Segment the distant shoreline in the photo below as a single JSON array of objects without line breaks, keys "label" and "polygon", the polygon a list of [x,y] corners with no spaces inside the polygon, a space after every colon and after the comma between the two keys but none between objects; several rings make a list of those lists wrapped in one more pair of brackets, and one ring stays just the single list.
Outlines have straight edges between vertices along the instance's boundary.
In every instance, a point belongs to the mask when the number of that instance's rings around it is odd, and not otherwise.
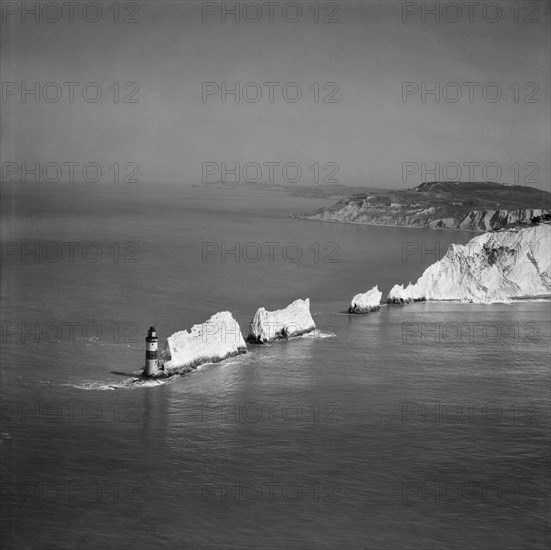
[{"label": "distant shoreline", "polygon": [[293,218],[302,219],[315,222],[325,222],[341,224],[372,226],[398,228],[416,229],[430,231],[438,230],[447,231],[462,231],[472,233],[486,233],[487,231],[482,230],[455,228],[451,227],[440,227],[430,228],[428,224],[421,226],[422,225],[399,224],[388,224],[368,222],[349,221],[345,221],[330,219],[323,219],[315,218],[303,215],[293,214],[288,215]]}]

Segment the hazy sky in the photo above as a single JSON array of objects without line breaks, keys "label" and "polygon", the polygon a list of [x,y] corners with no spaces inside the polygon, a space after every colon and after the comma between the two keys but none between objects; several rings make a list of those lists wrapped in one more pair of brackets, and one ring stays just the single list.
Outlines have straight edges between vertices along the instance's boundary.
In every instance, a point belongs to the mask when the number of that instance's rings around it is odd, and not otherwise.
[{"label": "hazy sky", "polygon": [[[60,1],[61,15],[54,6],[35,23],[33,14],[22,14],[35,2],[5,2],[1,27],[2,66],[1,158],[5,171],[49,163],[75,163],[75,180],[81,180],[82,164],[97,163],[102,169],[102,181],[113,181],[115,163],[119,163],[121,180],[138,164],[140,182],[201,183],[203,162],[210,162],[213,171],[224,161],[229,169],[235,164],[275,162],[274,179],[281,182],[281,165],[296,162],[304,172],[296,185],[313,183],[315,162],[319,163],[321,180],[339,167],[333,178],[344,184],[406,188],[435,177],[414,172],[417,168],[456,163],[462,168],[462,179],[483,180],[482,166],[488,179],[497,178],[496,164],[502,171],[501,181],[549,189],[550,167],[549,50],[550,2],[496,2],[483,13],[484,2],[473,6],[472,18],[465,2],[440,2],[440,21],[421,11],[435,2],[319,2],[319,23],[314,21],[316,2],[301,1],[302,17],[295,23],[284,20],[297,17],[296,6],[285,1],[273,6],[273,22],[267,4],[251,2],[244,16],[250,20],[260,15],[259,22],[235,21],[235,16],[221,10],[233,8],[237,2],[136,2],[137,13],[132,14],[132,3],[118,3],[120,23],[114,23],[113,2],[98,2],[103,11],[97,23],[86,21],[79,5],[72,16]],[[201,100],[203,82],[215,83],[208,90],[252,83],[246,90],[251,100],[260,89],[261,99],[253,103],[228,94],[223,104],[220,91]],[[300,85],[303,97],[295,103],[285,101],[282,90],[286,82]],[[37,83],[53,102],[27,94],[22,103],[22,86],[33,89]],[[440,82],[439,103],[429,94],[422,103],[421,84],[433,89]],[[132,104],[121,100],[135,89],[128,82],[139,85]],[[74,102],[70,101],[68,82],[76,82]],[[93,5],[85,14],[90,21],[98,16]],[[455,165],[448,165],[447,179],[455,179]],[[286,87],[287,98],[294,99],[297,87]],[[273,104],[266,82],[275,82]],[[115,104],[113,84],[119,83],[119,102]],[[339,86],[331,104],[322,100],[335,90]],[[268,181],[269,168],[263,165],[262,181]],[[496,85],[500,86],[502,98],[494,102]],[[82,98],[84,84],[95,83],[87,88],[88,101]],[[255,165],[251,165],[246,176],[255,179]],[[102,90],[101,100],[92,103],[98,87]],[[404,162],[412,174],[403,181]],[[404,82],[412,93],[403,101]],[[69,167],[64,166],[61,180],[69,178]],[[292,179],[296,173],[292,166],[286,174]],[[123,24],[124,16],[138,22]],[[57,177],[53,167],[48,177]],[[94,179],[93,167],[87,174]]]}]

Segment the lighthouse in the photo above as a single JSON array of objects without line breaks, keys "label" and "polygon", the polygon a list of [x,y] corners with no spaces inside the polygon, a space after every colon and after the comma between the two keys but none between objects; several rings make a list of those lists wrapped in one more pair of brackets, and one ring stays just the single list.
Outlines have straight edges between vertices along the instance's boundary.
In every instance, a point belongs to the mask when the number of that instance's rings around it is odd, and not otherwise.
[{"label": "lighthouse", "polygon": [[150,327],[146,339],[146,354],[144,376],[153,376],[158,374],[158,339],[156,331],[154,327]]}]

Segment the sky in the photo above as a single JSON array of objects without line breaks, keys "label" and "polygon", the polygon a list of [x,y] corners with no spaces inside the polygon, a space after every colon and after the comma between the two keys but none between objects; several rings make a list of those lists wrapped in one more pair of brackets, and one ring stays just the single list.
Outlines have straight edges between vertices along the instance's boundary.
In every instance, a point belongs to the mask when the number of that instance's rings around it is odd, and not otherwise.
[{"label": "sky", "polygon": [[[309,185],[327,183],[406,189],[433,179],[491,180],[550,189],[550,2],[476,2],[468,7],[466,2],[316,2],[304,0],[298,2],[87,2],[76,5],[72,14],[62,2],[51,2],[47,12],[31,14],[35,2],[3,2],[1,25],[1,56],[0,151],[3,181],[34,181],[33,170],[38,162],[40,180],[91,183],[119,183],[136,180],[150,184],[170,183],[185,186],[224,179]],[[221,88],[234,89],[240,85],[239,101]],[[429,11],[438,4],[440,21]],[[240,20],[231,12],[238,4]],[[440,86],[439,93],[422,93]],[[230,173],[239,162],[238,176]],[[303,96],[293,102],[299,88]]]}]

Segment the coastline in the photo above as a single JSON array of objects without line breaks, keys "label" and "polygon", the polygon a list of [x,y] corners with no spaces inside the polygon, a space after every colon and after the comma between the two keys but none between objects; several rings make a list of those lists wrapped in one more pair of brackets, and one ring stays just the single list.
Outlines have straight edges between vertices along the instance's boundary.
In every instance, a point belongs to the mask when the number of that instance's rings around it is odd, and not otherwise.
[{"label": "coastline", "polygon": [[289,217],[311,221],[335,223],[354,225],[384,227],[397,228],[414,229],[432,231],[465,231],[465,232],[481,234],[488,232],[488,231],[469,229],[450,227],[437,227],[431,228],[428,224],[422,225],[396,224],[387,224],[367,222],[346,221],[330,219],[322,219],[299,215],[290,214]]}]

